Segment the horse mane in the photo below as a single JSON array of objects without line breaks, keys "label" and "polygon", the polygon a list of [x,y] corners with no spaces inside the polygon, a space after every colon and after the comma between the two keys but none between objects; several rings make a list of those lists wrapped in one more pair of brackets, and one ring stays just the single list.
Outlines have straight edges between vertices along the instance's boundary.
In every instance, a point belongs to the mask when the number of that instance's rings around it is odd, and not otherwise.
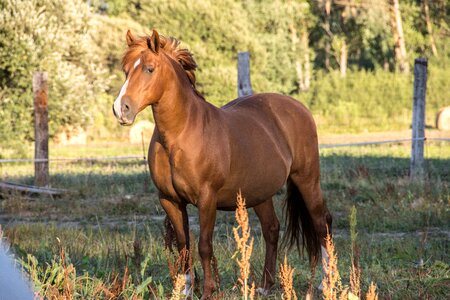
[{"label": "horse mane", "polygon": [[[196,85],[196,79],[195,72],[197,65],[193,57],[193,55],[188,49],[179,47],[180,41],[173,37],[166,37],[159,34],[160,44],[160,51],[163,51],[172,58],[179,63],[185,72],[189,80],[194,91],[201,99],[205,100],[202,94],[197,90]],[[127,64],[141,53],[141,51],[148,48],[147,43],[147,36],[142,36],[134,40],[132,44],[128,48],[122,59],[122,67],[123,71]]]}]

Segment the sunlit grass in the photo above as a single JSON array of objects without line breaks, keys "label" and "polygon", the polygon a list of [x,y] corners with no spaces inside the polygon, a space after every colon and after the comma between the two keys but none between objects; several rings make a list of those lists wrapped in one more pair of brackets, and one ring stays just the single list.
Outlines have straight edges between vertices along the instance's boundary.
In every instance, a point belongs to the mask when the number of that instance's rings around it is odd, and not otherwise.
[{"label": "sunlit grass", "polygon": [[[122,161],[124,162],[70,163],[51,164],[51,182],[53,186],[69,189],[70,193],[60,198],[34,197],[18,194],[4,194],[0,200],[2,211],[0,219],[7,236],[20,256],[26,261],[28,253],[36,258],[36,265],[43,273],[47,264],[57,267],[60,257],[60,245],[64,246],[67,265],[73,264],[78,278],[74,285],[84,289],[79,295],[85,295],[102,285],[103,296],[110,292],[118,292],[114,288],[126,278],[128,283],[122,291],[125,298],[132,296],[140,285],[140,297],[152,297],[169,298],[172,294],[172,282],[168,267],[163,238],[163,225],[164,213],[159,205],[156,190],[150,181],[147,166],[139,161]],[[428,168],[426,181],[419,183],[411,181],[408,176],[409,160],[409,146],[402,145],[357,147],[321,150],[322,188],[334,220],[333,224],[335,248],[339,257],[338,265],[343,282],[351,282],[349,271],[352,264],[348,216],[353,205],[357,208],[358,236],[360,251],[361,291],[364,296],[372,281],[376,283],[379,297],[402,298],[415,298],[419,295],[424,298],[445,299],[448,289],[447,283],[450,276],[450,257],[448,253],[449,209],[450,152],[446,143],[432,143],[427,148]],[[238,285],[239,269],[231,259],[236,250],[232,230],[235,225],[234,213],[218,212],[215,232],[214,249],[221,278],[221,291],[226,299],[237,299],[240,294]],[[250,265],[250,282],[259,282],[262,272],[265,248],[259,223],[253,211],[249,210],[249,222],[254,242]],[[300,300],[306,294],[310,274],[307,260],[292,251],[286,253],[289,264],[296,270],[293,274],[293,288]],[[2,165],[1,174],[3,179],[32,183],[33,164]],[[190,206],[188,210],[193,236],[198,237],[197,209]],[[146,267],[136,264],[133,244],[136,239],[140,240],[142,257],[141,263],[147,259]],[[281,191],[274,199],[277,215],[282,219],[283,196]],[[193,266],[197,275],[202,273],[194,242]],[[76,149],[61,147],[61,155],[78,157]],[[269,299],[280,299],[282,292],[278,281]],[[276,266],[281,265],[285,252],[281,250]],[[320,271],[313,280],[316,287],[320,284]],[[125,275],[125,265],[128,269],[129,280]],[[196,295],[200,294],[198,281]]]}]

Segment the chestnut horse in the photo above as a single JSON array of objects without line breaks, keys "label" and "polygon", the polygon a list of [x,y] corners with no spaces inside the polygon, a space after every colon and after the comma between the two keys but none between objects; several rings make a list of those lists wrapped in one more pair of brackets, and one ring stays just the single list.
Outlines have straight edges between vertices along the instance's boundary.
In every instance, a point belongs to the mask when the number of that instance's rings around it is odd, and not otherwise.
[{"label": "chestnut horse", "polygon": [[271,93],[257,94],[236,99],[221,108],[216,107],[206,101],[195,87],[195,70],[197,66],[190,52],[179,47],[179,43],[175,38],[159,36],[154,29],[151,36],[135,37],[128,31],[126,37],[128,48],[123,58],[122,65],[127,78],[113,106],[114,114],[122,126],[132,124],[137,114],[145,108],[151,105],[156,125],[148,155],[152,179],[159,192],[160,202],[172,224],[175,232],[178,250],[189,249],[189,233],[186,206],[190,203],[198,208],[200,231],[198,248],[204,273],[203,299],[210,298],[215,288],[211,266],[213,255],[213,234],[217,210],[234,210],[236,206],[236,195],[240,189],[246,200],[247,207],[253,207],[260,221],[266,245],[266,252],[263,276],[259,291],[266,293],[274,283],[279,232],[279,222],[274,210],[272,198],[287,182],[286,216],[287,214],[285,241],[288,246],[296,245],[300,250],[300,238],[307,250],[312,268],[317,264],[320,248],[331,225],[331,217],[323,200],[320,185],[318,142],[315,123],[311,114],[304,105],[290,97]]}]

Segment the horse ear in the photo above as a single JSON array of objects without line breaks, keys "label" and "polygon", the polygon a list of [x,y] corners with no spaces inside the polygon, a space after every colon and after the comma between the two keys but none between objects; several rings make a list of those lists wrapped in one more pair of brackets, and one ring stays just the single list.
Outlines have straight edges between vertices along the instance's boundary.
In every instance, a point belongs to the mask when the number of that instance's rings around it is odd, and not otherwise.
[{"label": "horse ear", "polygon": [[132,34],[130,30],[128,29],[126,36],[126,39],[128,46],[131,46],[133,43],[135,39]]},{"label": "horse ear", "polygon": [[160,40],[158,32],[155,30],[153,30],[152,35],[151,37],[147,37],[147,42],[148,48],[154,52],[154,53],[158,53],[159,52],[160,44]]}]

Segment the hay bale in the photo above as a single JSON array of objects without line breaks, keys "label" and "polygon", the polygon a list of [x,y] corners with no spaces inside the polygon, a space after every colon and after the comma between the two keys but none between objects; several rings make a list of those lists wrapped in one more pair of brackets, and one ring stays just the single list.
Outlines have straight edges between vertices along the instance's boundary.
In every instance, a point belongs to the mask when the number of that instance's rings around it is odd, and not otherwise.
[{"label": "hay bale", "polygon": [[142,142],[142,135],[143,133],[144,141],[147,145],[148,144],[153,134],[154,128],[155,127],[154,123],[153,123],[149,121],[140,121],[131,127],[129,134],[129,139],[130,143],[135,144],[141,144]]},{"label": "hay bale", "polygon": [[71,126],[68,126],[61,132],[57,134],[54,138],[54,140],[56,144],[65,145],[86,145],[87,141],[87,134],[85,130],[79,127],[75,128]]},{"label": "hay bale", "polygon": [[446,131],[450,130],[450,106],[448,106],[443,108],[438,112],[438,113],[436,117],[436,127],[437,129]]}]

